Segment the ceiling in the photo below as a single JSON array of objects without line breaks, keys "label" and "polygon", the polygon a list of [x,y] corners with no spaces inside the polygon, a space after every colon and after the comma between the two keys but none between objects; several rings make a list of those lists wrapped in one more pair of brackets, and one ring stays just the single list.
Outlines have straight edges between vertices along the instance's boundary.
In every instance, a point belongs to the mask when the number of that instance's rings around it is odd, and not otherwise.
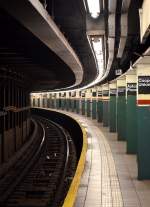
[{"label": "ceiling", "polygon": [[[0,51],[0,67],[4,67],[18,72],[24,75],[26,81],[27,79],[30,91],[45,91],[69,87],[75,83],[76,77],[74,73],[61,57],[47,46],[42,39],[38,38],[32,31],[24,25],[16,15],[12,15],[9,8],[13,5],[17,12],[15,13],[19,14],[20,8],[24,5],[18,0],[12,0],[11,2],[7,0],[2,0],[0,3],[0,22],[1,28]],[[142,3],[142,0],[115,0],[112,5],[112,0],[104,1],[100,1],[104,3],[102,13],[105,23],[104,45],[105,55],[105,70],[109,63],[109,71],[102,82],[106,82],[116,78],[116,69],[120,69],[124,72],[129,68],[131,63],[132,63],[138,58],[138,54],[146,49],[148,43],[142,44],[140,42],[140,27],[138,10]],[[88,40],[86,31],[87,15],[89,19],[89,16],[86,12],[83,0],[65,0],[65,4],[63,0],[46,0],[46,9],[59,29],[66,39],[77,55],[83,68],[83,78],[81,83],[74,88],[82,87],[93,81],[97,76],[97,71],[95,59]],[[127,24],[125,44],[120,57],[117,56],[120,45],[122,34],[121,19],[123,13],[127,13]],[[113,54],[111,57],[111,62],[109,61],[110,47],[108,39],[110,39],[110,32],[113,28],[109,28],[109,16],[114,14],[114,38]],[[39,33],[44,31],[42,25],[37,21],[35,12],[30,13],[31,25],[36,26]],[[40,0],[41,4],[40,7],[43,7],[45,0]],[[95,20],[94,25],[99,25],[99,21]],[[29,2],[26,0],[22,0],[24,3]],[[27,14],[29,11],[23,11]],[[127,4],[129,6],[126,11]],[[44,38],[47,38],[47,33]],[[31,3],[30,6],[34,6]]]}]

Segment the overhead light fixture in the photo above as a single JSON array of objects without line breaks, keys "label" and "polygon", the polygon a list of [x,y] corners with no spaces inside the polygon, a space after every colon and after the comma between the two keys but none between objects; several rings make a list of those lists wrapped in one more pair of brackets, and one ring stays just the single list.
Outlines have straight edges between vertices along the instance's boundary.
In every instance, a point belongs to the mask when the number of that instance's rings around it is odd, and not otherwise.
[{"label": "overhead light fixture", "polygon": [[100,12],[100,1],[98,0],[93,0],[95,1],[91,0],[87,0],[88,8],[90,13],[93,18],[97,18],[99,16]]},{"label": "overhead light fixture", "polygon": [[103,53],[102,38],[100,37],[92,37],[91,40],[94,52],[95,52],[96,59],[98,67],[99,77],[101,78],[104,72],[104,60]]}]

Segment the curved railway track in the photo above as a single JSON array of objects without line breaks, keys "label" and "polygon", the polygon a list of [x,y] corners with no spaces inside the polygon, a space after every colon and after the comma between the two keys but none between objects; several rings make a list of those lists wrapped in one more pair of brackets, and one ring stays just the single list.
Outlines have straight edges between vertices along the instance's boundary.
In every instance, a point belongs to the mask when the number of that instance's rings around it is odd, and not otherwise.
[{"label": "curved railway track", "polygon": [[76,153],[74,145],[72,140],[67,131],[60,126],[48,120],[41,117],[34,117],[34,118],[38,124],[38,135],[33,141],[25,152],[9,170],[9,173],[6,173],[6,175],[1,175],[0,180],[0,206],[19,207],[38,207],[36,206],[44,207],[49,206],[54,207],[61,206],[69,188],[70,184],[75,172],[77,160],[76,159]]}]

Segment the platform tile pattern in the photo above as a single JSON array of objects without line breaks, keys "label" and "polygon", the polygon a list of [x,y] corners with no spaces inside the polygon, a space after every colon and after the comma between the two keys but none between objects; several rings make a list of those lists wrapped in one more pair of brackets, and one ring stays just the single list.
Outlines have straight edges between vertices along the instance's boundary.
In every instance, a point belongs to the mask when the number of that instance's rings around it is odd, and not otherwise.
[{"label": "platform tile pattern", "polygon": [[136,155],[126,155],[126,141],[117,141],[117,133],[110,133],[109,129],[96,121],[81,115],[78,115],[74,113],[66,112],[59,110],[62,112],[72,116],[78,120],[85,128],[87,132],[88,136],[88,148],[85,167],[78,193],[75,205],[74,207],[150,207],[150,181],[146,180],[142,181],[137,181],[137,168]]}]

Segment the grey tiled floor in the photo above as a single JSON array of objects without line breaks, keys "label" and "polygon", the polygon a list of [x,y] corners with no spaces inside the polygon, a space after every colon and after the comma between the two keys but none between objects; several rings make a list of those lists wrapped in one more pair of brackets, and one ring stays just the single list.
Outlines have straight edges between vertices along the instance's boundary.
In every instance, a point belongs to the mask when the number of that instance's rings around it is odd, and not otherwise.
[{"label": "grey tiled floor", "polygon": [[117,141],[117,134],[113,133],[109,133],[108,128],[102,126],[102,124],[99,124],[89,118],[69,112],[64,112],[73,115],[85,128],[88,135],[88,147],[84,172],[81,181],[75,205],[75,207],[150,207],[150,181],[140,181],[136,180],[137,174],[136,155],[126,155],[126,143],[124,142]]}]

